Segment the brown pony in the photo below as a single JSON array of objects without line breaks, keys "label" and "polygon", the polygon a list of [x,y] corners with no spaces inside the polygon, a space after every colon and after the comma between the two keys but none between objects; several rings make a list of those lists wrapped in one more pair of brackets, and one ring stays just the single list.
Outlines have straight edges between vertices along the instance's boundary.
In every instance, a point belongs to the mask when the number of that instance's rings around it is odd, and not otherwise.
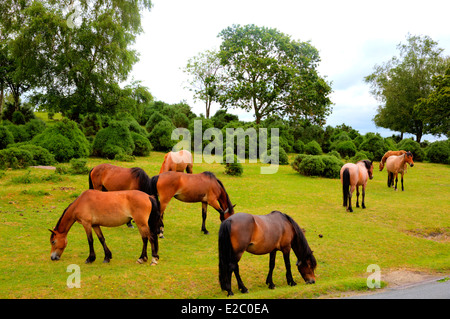
[{"label": "brown pony", "polygon": [[169,152],[165,155],[164,160],[159,173],[160,174],[164,172],[171,171],[184,172],[185,169],[187,173],[192,174],[193,163],[193,159],[192,154],[186,150],[182,150],[177,152]]},{"label": "brown pony", "polygon": [[[126,168],[105,163],[97,166],[92,169],[89,174],[89,189],[94,189],[106,192],[107,191],[132,190],[140,190],[145,192],[150,195],[156,195],[156,190],[156,186],[150,183],[151,180],[143,169],[138,167]],[[132,228],[131,221],[127,223],[128,227]],[[155,187],[155,189],[151,189],[152,185]]]},{"label": "brown pony", "polygon": [[384,154],[379,164],[379,171],[382,171],[385,165],[387,158],[393,155],[398,156],[398,155],[402,155],[407,152],[403,150],[397,151],[392,151],[390,150]]},{"label": "brown pony", "polygon": [[308,244],[303,232],[295,221],[289,216],[278,211],[274,211],[267,215],[260,216],[243,213],[239,213],[232,216],[222,223],[219,230],[219,280],[222,290],[228,291],[228,296],[233,295],[231,288],[232,273],[234,272],[238,283],[238,287],[243,294],[249,291],[244,285],[240,276],[238,263],[245,251],[249,252],[256,255],[270,254],[269,272],[266,279],[266,283],[271,290],[275,288],[272,278],[273,269],[275,265],[276,251],[280,250],[283,254],[286,270],[287,285],[293,286],[297,285],[292,276],[290,260],[289,255],[292,248],[298,260],[296,264],[299,272],[307,284],[315,283],[315,279],[314,270],[317,265],[316,260]]},{"label": "brown pony", "polygon": [[90,263],[94,262],[96,258],[93,243],[92,228],[93,228],[103,246],[105,255],[104,262],[108,263],[112,257],[111,251],[106,245],[100,226],[111,227],[116,227],[124,224],[128,222],[133,218],[135,221],[143,241],[143,247],[141,255],[138,260],[139,264],[148,261],[147,252],[147,246],[148,240],[150,240],[152,252],[152,264],[156,264],[159,258],[158,253],[158,243],[157,232],[160,225],[160,216],[156,201],[154,198],[142,192],[136,190],[115,192],[102,192],[95,190],[87,190],[81,194],[78,198],[67,207],[58,221],[54,229],[50,230],[51,256],[51,260],[59,260],[67,244],[67,235],[72,226],[75,222],[79,222],[84,228],[86,232],[89,245],[90,253],[85,262]]},{"label": "brown pony", "polygon": [[348,163],[343,166],[340,171],[340,177],[343,188],[343,206],[347,208],[347,200],[348,204],[347,212],[353,212],[351,201],[351,197],[356,187],[357,195],[356,207],[359,207],[358,199],[359,197],[359,186],[362,186],[362,209],[366,208],[365,203],[365,190],[368,179],[373,179],[373,163],[368,160],[362,160],[355,164],[351,163]]},{"label": "brown pony", "polygon": [[397,190],[398,173],[401,173],[401,177],[402,191],[404,191],[403,177],[407,170],[407,162],[412,168],[414,165],[413,158],[413,154],[409,151],[399,156],[390,156],[386,161],[386,167],[388,174],[388,187],[391,187],[394,183],[394,176],[395,178],[395,190]]},{"label": "brown pony", "polygon": [[[174,197],[183,202],[202,202],[202,225],[201,229],[204,234],[208,234],[205,224],[207,213],[207,208],[209,204],[220,213],[220,218],[222,221],[230,216],[234,213],[234,208],[226,191],[221,181],[211,172],[205,172],[197,174],[189,174],[171,171],[163,173],[152,178],[157,178],[156,187],[160,203],[161,221],[163,218],[165,209],[170,200]],[[160,237],[163,237],[163,227],[161,230]]]}]

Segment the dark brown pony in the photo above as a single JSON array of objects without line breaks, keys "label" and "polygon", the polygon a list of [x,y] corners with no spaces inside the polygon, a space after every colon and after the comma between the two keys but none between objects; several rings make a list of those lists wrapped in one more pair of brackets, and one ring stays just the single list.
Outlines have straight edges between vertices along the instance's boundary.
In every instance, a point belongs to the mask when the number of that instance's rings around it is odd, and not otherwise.
[{"label": "dark brown pony", "polygon": [[[151,182],[151,180],[144,170],[138,167],[126,168],[105,163],[97,166],[92,169],[89,174],[89,189],[94,189],[102,191],[137,190],[143,191],[150,195],[156,195],[156,184]],[[127,223],[128,227],[132,227],[131,222]]]},{"label": "dark brown pony", "polygon": [[182,150],[177,152],[169,152],[165,155],[164,160],[159,173],[160,174],[164,172],[171,171],[184,172],[185,169],[187,173],[192,174],[193,172],[192,167],[193,169],[193,159],[192,154],[186,150]]},{"label": "dark brown pony", "polygon": [[92,228],[95,231],[104,249],[105,257],[103,262],[109,262],[112,257],[111,251],[106,245],[100,226],[111,227],[116,227],[124,224],[128,222],[133,218],[139,230],[143,243],[143,247],[141,255],[138,260],[139,264],[148,261],[147,252],[147,244],[150,239],[152,254],[152,264],[156,264],[159,258],[158,253],[158,241],[157,232],[160,225],[160,216],[156,201],[154,198],[142,192],[136,190],[112,192],[102,192],[95,190],[87,190],[81,194],[78,198],[67,207],[58,221],[54,229],[50,230],[51,256],[51,260],[59,260],[67,244],[67,235],[72,226],[76,222],[81,223],[86,232],[88,240],[90,253],[85,262],[90,263],[94,262],[96,258],[93,243]]},{"label": "dark brown pony", "polygon": [[315,283],[315,279],[314,270],[317,264],[312,252],[302,231],[298,225],[291,217],[278,211],[274,211],[267,215],[261,216],[239,213],[232,216],[222,223],[219,230],[219,279],[222,290],[227,290],[228,296],[233,295],[231,287],[232,272],[234,272],[238,283],[238,287],[243,294],[249,291],[244,285],[240,276],[238,263],[245,251],[258,255],[266,254],[270,254],[269,271],[266,281],[270,289],[276,288],[272,279],[272,275],[275,264],[276,251],[280,250],[283,254],[286,270],[286,276],[288,285],[295,286],[296,284],[292,276],[290,260],[289,255],[292,248],[298,260],[296,264],[299,272],[307,284]]},{"label": "dark brown pony", "polygon": [[402,191],[404,191],[403,177],[407,170],[407,163],[412,167],[414,166],[413,158],[413,154],[409,151],[399,156],[390,156],[386,161],[386,167],[388,174],[388,187],[391,187],[394,183],[394,176],[395,178],[395,190],[397,190],[398,173],[401,173],[401,177]]},{"label": "dark brown pony", "polygon": [[388,157],[393,156],[391,155],[399,156],[397,155],[402,155],[407,152],[403,150],[397,151],[392,151],[390,150],[384,154],[379,164],[379,171],[382,171],[384,167],[386,161]]},{"label": "dark brown pony", "polygon": [[[343,189],[343,206],[346,207],[348,212],[353,212],[351,202],[352,194],[356,188],[357,196],[356,207],[359,207],[359,201],[358,203],[359,193],[359,186],[362,186],[362,209],[366,208],[365,203],[365,190],[368,179],[373,179],[373,163],[368,160],[363,160],[354,164],[352,163],[348,163],[343,166],[340,171],[340,177]],[[346,206],[348,201],[348,207]]]},{"label": "dark brown pony", "polygon": [[[163,219],[165,209],[170,200],[174,197],[183,202],[202,202],[202,225],[201,229],[205,235],[209,233],[205,227],[205,223],[207,215],[207,208],[209,204],[220,213],[220,219],[223,220],[234,214],[234,208],[226,191],[221,181],[211,172],[205,172],[197,174],[189,174],[177,172],[166,172],[154,177],[157,178],[156,186],[160,204],[161,219]],[[163,232],[161,228],[161,237]]]}]

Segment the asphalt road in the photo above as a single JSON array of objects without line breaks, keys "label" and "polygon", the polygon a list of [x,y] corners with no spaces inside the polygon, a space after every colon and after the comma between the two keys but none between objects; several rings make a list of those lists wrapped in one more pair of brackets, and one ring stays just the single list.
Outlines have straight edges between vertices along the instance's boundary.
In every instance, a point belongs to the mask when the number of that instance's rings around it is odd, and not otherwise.
[{"label": "asphalt road", "polygon": [[434,281],[423,283],[402,287],[397,288],[385,289],[380,292],[371,294],[360,295],[356,295],[348,298],[349,299],[450,299],[450,280],[441,282],[437,281]]}]

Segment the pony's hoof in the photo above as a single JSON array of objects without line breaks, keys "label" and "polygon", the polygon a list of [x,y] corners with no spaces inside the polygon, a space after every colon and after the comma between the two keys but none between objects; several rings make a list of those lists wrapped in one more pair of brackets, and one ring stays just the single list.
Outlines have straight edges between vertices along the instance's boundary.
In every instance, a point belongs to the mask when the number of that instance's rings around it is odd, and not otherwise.
[{"label": "pony's hoof", "polygon": [[139,258],[137,261],[137,263],[141,264],[145,263],[148,259],[146,258]]},{"label": "pony's hoof", "polygon": [[158,263],[158,259],[156,258],[152,258],[151,265],[152,266],[156,266]]},{"label": "pony's hoof", "polygon": [[161,234],[163,233],[159,234],[159,238],[162,239],[164,239],[165,238],[163,234]]},{"label": "pony's hoof", "polygon": [[103,263],[109,263],[110,261],[110,259],[104,259]]}]

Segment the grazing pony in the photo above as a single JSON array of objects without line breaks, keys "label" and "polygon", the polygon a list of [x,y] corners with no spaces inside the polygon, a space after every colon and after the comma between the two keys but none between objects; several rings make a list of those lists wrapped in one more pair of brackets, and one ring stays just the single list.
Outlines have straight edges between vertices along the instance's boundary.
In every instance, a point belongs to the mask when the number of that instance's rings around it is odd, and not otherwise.
[{"label": "grazing pony", "polygon": [[240,276],[238,263],[245,251],[249,252],[256,255],[270,254],[269,271],[266,279],[266,283],[271,290],[275,288],[272,278],[273,269],[275,265],[276,251],[280,250],[283,254],[286,270],[287,285],[293,286],[297,285],[292,276],[290,260],[289,255],[292,248],[298,260],[296,264],[299,272],[307,284],[315,283],[315,279],[314,270],[317,265],[316,260],[308,244],[303,232],[295,221],[289,216],[278,211],[274,211],[269,214],[261,216],[242,213],[235,214],[222,223],[219,230],[219,280],[222,290],[228,291],[228,296],[233,295],[231,288],[232,273],[234,272],[238,283],[238,287],[243,294],[249,291],[244,285]]},{"label": "grazing pony", "polygon": [[185,150],[181,150],[177,152],[169,152],[165,155],[164,160],[159,173],[160,174],[164,172],[171,171],[184,172],[185,169],[187,173],[192,174],[193,172],[192,167],[193,169],[193,159],[192,155],[189,151]]},{"label": "grazing pony", "polygon": [[404,191],[403,177],[407,170],[407,162],[412,168],[414,165],[413,158],[413,154],[409,151],[399,156],[390,156],[386,161],[386,167],[388,174],[388,180],[387,184],[390,188],[394,183],[394,176],[395,178],[395,190],[397,190],[398,173],[401,173],[401,177],[402,191]]},{"label": "grazing pony", "polygon": [[384,154],[379,164],[379,171],[382,171],[385,165],[387,158],[393,155],[398,156],[398,155],[402,155],[407,152],[403,150],[397,151],[392,151],[390,150]]},{"label": "grazing pony", "polygon": [[[373,179],[373,163],[368,160],[362,160],[355,164],[351,163],[348,163],[343,166],[340,171],[340,177],[343,189],[343,206],[347,208],[347,212],[353,212],[351,201],[352,195],[356,187],[357,195],[356,207],[359,207],[358,199],[359,197],[359,186],[362,186],[362,209],[366,208],[365,203],[365,190],[368,179]],[[348,207],[346,206],[348,201]]]},{"label": "grazing pony", "polygon": [[[105,163],[94,167],[89,174],[89,189],[94,189],[105,192],[108,191],[133,190],[140,190],[150,195],[156,195],[156,183],[151,180],[144,170],[138,167],[126,168]],[[131,221],[126,225],[132,229]]]},{"label": "grazing pony", "polygon": [[[154,177],[157,178],[156,186],[160,204],[161,220],[163,220],[165,210],[170,200],[174,197],[183,202],[202,202],[202,225],[201,230],[205,234],[209,233],[205,227],[205,223],[207,215],[207,208],[209,204],[220,213],[220,221],[226,219],[234,213],[234,208],[226,191],[221,181],[212,173],[207,171],[199,174],[189,174],[171,171],[166,172]],[[160,233],[160,237],[163,237],[163,227]]]},{"label": "grazing pony", "polygon": [[112,192],[102,192],[95,190],[87,190],[66,208],[51,233],[50,241],[51,245],[51,260],[59,260],[63,252],[67,245],[67,235],[72,226],[76,222],[81,223],[86,232],[88,240],[90,253],[85,262],[90,263],[94,262],[96,257],[93,245],[92,229],[94,229],[103,247],[105,255],[104,262],[108,263],[112,257],[111,252],[107,246],[103,235],[100,226],[111,227],[116,227],[124,224],[128,222],[133,218],[139,230],[143,243],[143,247],[141,255],[138,260],[138,264],[148,261],[147,252],[147,244],[150,240],[152,252],[152,264],[156,264],[159,258],[158,253],[158,241],[157,232],[160,225],[160,215],[156,200],[152,197],[142,192],[135,190]]}]

